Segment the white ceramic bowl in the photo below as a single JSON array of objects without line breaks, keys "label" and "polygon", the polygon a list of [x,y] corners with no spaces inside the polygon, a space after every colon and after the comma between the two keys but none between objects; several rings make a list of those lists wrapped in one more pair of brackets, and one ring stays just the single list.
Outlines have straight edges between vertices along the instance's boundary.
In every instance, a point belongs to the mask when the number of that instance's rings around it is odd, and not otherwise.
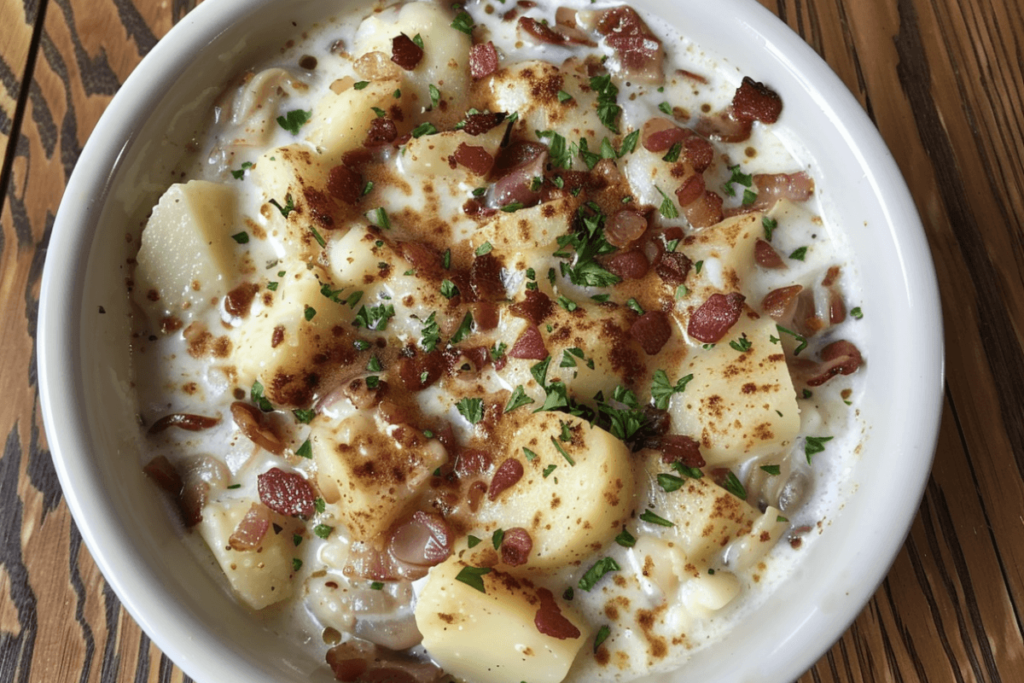
[{"label": "white ceramic bowl", "polygon": [[[186,551],[155,490],[143,477],[129,370],[129,331],[125,233],[156,202],[190,129],[224,81],[258,58],[262,46],[277,45],[294,20],[300,27],[332,10],[321,0],[207,0],[164,37],[126,82],[91,135],[70,181],[52,232],[43,280],[38,332],[39,382],[48,440],[67,502],[95,560],[126,608],[162,650],[199,683],[334,680],[318,660],[256,624]],[[810,544],[799,570],[725,640],[699,653],[684,670],[650,680],[788,683],[808,668],[844,631],[868,601],[898,552],[916,511],[930,467],[938,427],[943,383],[940,306],[928,246],[906,185],[878,133],[840,80],[799,37],[753,0],[641,0],[633,4],[663,16],[698,43],[784,95],[784,126],[798,132],[816,160],[815,174],[821,186],[831,188],[832,209],[847,231],[862,278],[868,364],[861,413],[870,429],[860,460],[851,475],[854,493],[817,542]]]}]

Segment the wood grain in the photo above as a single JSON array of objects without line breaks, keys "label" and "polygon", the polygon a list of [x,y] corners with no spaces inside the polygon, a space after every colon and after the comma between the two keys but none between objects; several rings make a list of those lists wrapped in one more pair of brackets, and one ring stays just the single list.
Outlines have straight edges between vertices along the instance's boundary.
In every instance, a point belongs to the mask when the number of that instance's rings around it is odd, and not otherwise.
[{"label": "wood grain", "polygon": [[[835,646],[800,679],[800,683],[910,682],[1010,682],[1024,680],[1024,434],[1024,189],[1024,12],[1017,0],[761,0],[827,60],[875,122],[903,171],[924,222],[939,279],[946,321],[947,381],[940,444],[925,496],[904,548],[869,605]],[[0,371],[0,436],[4,441],[0,470],[0,595],[0,681],[162,682],[187,680],[126,615],[96,569],[64,505],[43,437],[35,382],[34,339],[40,276],[50,228],[65,184],[84,143],[113,93],[154,43],[196,4],[189,0],[0,0],[0,142],[5,150],[0,178],[0,347],[5,351]]]}]

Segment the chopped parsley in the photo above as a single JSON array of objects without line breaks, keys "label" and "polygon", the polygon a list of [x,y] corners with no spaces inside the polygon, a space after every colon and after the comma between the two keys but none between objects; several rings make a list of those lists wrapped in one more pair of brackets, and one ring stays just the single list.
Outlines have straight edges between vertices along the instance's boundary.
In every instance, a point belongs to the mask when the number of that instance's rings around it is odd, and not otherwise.
[{"label": "chopped parsley", "polygon": [[739,338],[730,342],[730,347],[742,353],[748,351],[752,348],[752,341],[751,343],[744,332]]},{"label": "chopped parsley", "polygon": [[491,252],[494,246],[488,241],[486,241],[477,248],[474,252],[475,256],[482,256],[487,254]]},{"label": "chopped parsley", "polygon": [[316,411],[312,409],[294,409],[292,412],[297,421],[302,424],[309,424],[316,415]]},{"label": "chopped parsley", "polygon": [[464,317],[459,327],[449,342],[452,344],[456,344],[460,342],[471,334],[474,320],[471,312],[467,312]]},{"label": "chopped parsley", "polygon": [[807,347],[808,343],[805,337],[780,325],[776,325],[778,332],[791,335],[799,344],[794,351],[794,355],[797,355]]},{"label": "chopped parsley", "polygon": [[250,239],[248,233],[244,231],[242,231],[231,236],[234,241],[239,244],[247,244]]},{"label": "chopped parsley", "polygon": [[573,99],[573,96],[563,90],[559,90],[557,94],[558,102],[563,103],[569,100]]},{"label": "chopped parsley", "polygon": [[377,118],[382,118],[386,117],[387,113],[386,111],[378,107],[370,107],[375,114]]},{"label": "chopped parsley", "polygon": [[358,328],[364,327],[368,330],[375,331],[385,331],[388,325],[388,321],[395,316],[395,310],[392,304],[383,303],[367,308],[365,305],[361,306],[353,321],[353,325]]},{"label": "chopped parsley", "polygon": [[594,652],[596,653],[605,640],[609,637],[610,633],[610,628],[606,625],[602,625],[595,636],[594,645]]},{"label": "chopped parsley", "polygon": [[460,294],[458,287],[450,280],[444,279],[440,286],[440,294],[449,300]]},{"label": "chopped parsley", "polygon": [[745,189],[743,195],[742,202],[743,206],[750,206],[756,201],[757,197],[757,193],[749,189]]},{"label": "chopped parsley", "polygon": [[325,540],[329,538],[334,529],[334,527],[324,524],[317,524],[313,530],[315,535],[320,538]]},{"label": "chopped parsley", "polygon": [[424,122],[415,127],[411,132],[412,138],[418,138],[427,135],[435,134],[438,132],[435,126],[429,122]]},{"label": "chopped parsley", "polygon": [[312,451],[311,442],[308,437],[302,444],[295,452],[295,455],[305,458],[310,459],[312,458]]},{"label": "chopped parsley", "polygon": [[634,547],[636,543],[636,539],[624,526],[621,531],[615,538],[615,542],[622,547]]},{"label": "chopped parsley", "polygon": [[[615,248],[604,238],[604,228],[605,216],[596,204],[588,203],[579,208],[578,212],[583,228],[557,238],[559,249],[554,255],[572,261],[562,263],[562,272],[574,285],[593,287],[608,287],[621,281],[620,277],[612,273],[597,262],[596,257],[614,252]],[[565,248],[570,246],[576,251],[574,259]]]},{"label": "chopped parsley", "polygon": [[612,83],[610,74],[591,77],[589,81],[590,86],[597,94],[597,116],[604,126],[614,133],[618,134],[619,130],[617,121],[621,112],[621,107],[615,103],[619,89]]},{"label": "chopped parsley", "polygon": [[804,261],[808,249],[805,245],[796,249],[791,253],[790,252],[789,258],[800,261]]},{"label": "chopped parsley", "polygon": [[659,104],[658,109],[667,115],[672,115],[672,108],[667,101]]},{"label": "chopped parsley", "polygon": [[644,310],[636,300],[635,298],[631,298],[626,302],[626,306],[637,314],[641,316],[645,314]]},{"label": "chopped parsley", "polygon": [[669,466],[681,475],[693,479],[700,479],[703,477],[703,473],[698,467],[689,467],[679,462],[674,462]]},{"label": "chopped parsley", "polygon": [[459,581],[483,593],[486,593],[482,577],[493,570],[488,567],[479,567],[465,566],[460,571],[455,578]]},{"label": "chopped parsley", "polygon": [[521,202],[516,201],[505,205],[501,207],[501,211],[508,213],[513,213],[525,207]]},{"label": "chopped parsley", "polygon": [[640,515],[640,519],[647,522],[661,526],[670,527],[675,526],[674,523],[661,517],[649,509]]},{"label": "chopped parsley", "polygon": [[612,557],[604,557],[591,566],[580,579],[577,585],[582,590],[589,592],[605,574],[622,569]]},{"label": "chopped parsley", "polygon": [[500,342],[490,349],[489,350],[489,354],[492,360],[496,362],[502,358],[505,354],[508,345],[504,342]]},{"label": "chopped parsley", "polygon": [[385,209],[383,207],[379,207],[374,210],[371,213],[376,226],[384,230],[390,230],[391,226],[390,221]]},{"label": "chopped parsley", "polygon": [[734,495],[742,500],[746,500],[747,493],[743,485],[735,474],[735,473],[730,470],[726,475],[725,480],[723,484],[723,488],[730,493]]},{"label": "chopped parsley", "polygon": [[553,473],[557,466],[553,464],[551,464],[544,469],[542,473],[542,477],[546,479],[549,475]]},{"label": "chopped parsley", "polygon": [[384,369],[378,357],[375,355],[371,357],[371,358],[366,367],[366,370],[370,372],[380,372]]},{"label": "chopped parsley", "polygon": [[381,590],[383,589],[385,584],[383,582],[377,581],[373,581],[370,586],[371,590]]},{"label": "chopped parsley", "polygon": [[863,318],[863,313],[861,307],[854,307],[850,312],[851,316],[856,319],[859,320]]},{"label": "chopped parsley", "polygon": [[263,412],[270,412],[274,410],[272,404],[264,395],[264,386],[257,380],[255,380],[251,388],[250,395],[252,402],[258,406]]},{"label": "chopped parsley", "polygon": [[563,457],[569,464],[571,466],[575,467],[575,462],[573,459],[555,438],[556,437],[551,437],[551,442]]},{"label": "chopped parsley", "polygon": [[308,305],[305,305],[304,312],[304,317],[306,321],[311,321],[315,316],[317,312],[316,309]]},{"label": "chopped parsley", "polygon": [[359,81],[353,84],[354,90],[361,90],[366,88],[370,84],[369,81]]},{"label": "chopped parsley", "polygon": [[482,421],[484,414],[483,399],[479,398],[467,398],[460,400],[456,406],[459,413],[468,421],[472,424],[477,424]]},{"label": "chopped parsley", "polygon": [[284,206],[278,203],[276,199],[272,198],[268,202],[276,207],[282,215],[283,217],[287,219],[289,215],[294,209],[293,199],[290,193],[288,193],[285,198],[285,202]]},{"label": "chopped parsley", "polygon": [[325,511],[326,507],[326,502],[322,497],[318,497],[314,499],[314,508],[316,513],[321,514]]},{"label": "chopped parsley", "polygon": [[759,467],[763,471],[772,476],[776,476],[781,473],[781,469],[779,465],[763,465]]},{"label": "chopped parsley", "polygon": [[412,42],[417,45],[420,49],[424,49],[424,42],[422,38],[421,34],[417,33],[412,39]]},{"label": "chopped parsley", "polygon": [[663,200],[659,208],[659,213],[664,217],[670,219],[677,218],[679,215],[678,211],[673,201],[656,185],[655,188],[663,198]]},{"label": "chopped parsley", "polygon": [[526,395],[525,391],[522,385],[517,385],[513,391],[502,413],[508,413],[520,407],[534,403],[534,399]]},{"label": "chopped parsley", "polygon": [[677,142],[673,144],[669,151],[662,159],[667,162],[674,162],[678,161],[680,154],[682,150],[682,143],[677,141]]},{"label": "chopped parsley", "polygon": [[673,492],[681,488],[685,481],[683,478],[670,474],[664,473],[659,473],[657,476],[657,483],[665,492]]},{"label": "chopped parsley", "polygon": [[308,226],[314,238],[321,248],[326,247],[326,242],[324,238],[314,226]]},{"label": "chopped parsley", "polygon": [[292,558],[293,571],[299,571],[303,565],[303,561],[298,558]]},{"label": "chopped parsley", "polygon": [[242,180],[245,175],[245,171],[253,167],[253,162],[243,162],[240,169],[231,171],[232,176],[236,179]]},{"label": "chopped parsley", "polygon": [[733,184],[738,184],[746,188],[750,188],[752,184],[752,175],[742,173],[738,164],[729,168],[731,175],[730,179],[723,186],[723,190],[725,194],[731,197],[735,196],[736,192]]},{"label": "chopped parsley", "polygon": [[628,153],[633,152],[639,139],[640,132],[639,128],[626,135],[619,150],[618,155],[620,159]]},{"label": "chopped parsley", "polygon": [[578,305],[576,303],[564,296],[559,296],[557,300],[558,304],[567,311],[572,312],[578,309]]},{"label": "chopped parsley", "polygon": [[602,399],[598,399],[598,407],[600,412],[609,422],[607,429],[613,436],[627,442],[640,432],[648,419],[641,408],[633,392],[619,385],[614,390],[611,403],[606,402]]},{"label": "chopped parsley", "polygon": [[572,154],[567,147],[566,140],[562,135],[550,130],[545,131],[536,131],[536,134],[539,139],[549,138],[549,160],[553,167],[557,168],[570,169],[572,165]]},{"label": "chopped parsley", "polygon": [[308,111],[300,110],[291,110],[286,115],[277,117],[276,121],[282,128],[294,135],[298,135],[299,128],[309,120],[312,114],[312,110]]},{"label": "chopped parsley", "polygon": [[533,461],[538,458],[537,454],[533,451],[523,446],[524,455],[528,461]]},{"label": "chopped parsley", "polygon": [[809,465],[812,460],[812,456],[825,450],[825,443],[833,439],[833,437],[819,437],[807,436],[805,439],[805,446],[804,448],[807,461]]},{"label": "chopped parsley", "polygon": [[439,326],[435,319],[435,314],[433,311],[428,318],[424,322],[424,326],[421,330],[422,339],[421,340],[421,345],[425,352],[430,353],[435,349],[440,339]]},{"label": "chopped parsley", "polygon": [[468,548],[472,549],[481,542],[481,539],[472,535],[467,535],[467,542]]},{"label": "chopped parsley", "polygon": [[475,24],[470,14],[463,9],[456,14],[453,21],[450,25],[453,28],[469,35],[472,35]]},{"label": "chopped parsley", "polygon": [[762,217],[762,223],[764,230],[766,240],[770,242],[772,239],[773,231],[777,228],[778,224],[777,220],[769,217],[766,215]]}]

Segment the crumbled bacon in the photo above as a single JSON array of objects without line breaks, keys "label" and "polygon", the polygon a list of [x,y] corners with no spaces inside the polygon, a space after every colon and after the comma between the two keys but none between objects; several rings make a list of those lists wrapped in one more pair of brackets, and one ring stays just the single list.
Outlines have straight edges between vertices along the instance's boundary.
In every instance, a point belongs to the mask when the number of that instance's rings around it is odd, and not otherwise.
[{"label": "crumbled bacon", "polygon": [[166,456],[161,455],[154,458],[143,468],[143,472],[149,477],[163,490],[171,495],[178,496],[182,490],[183,484],[181,476],[167,458]]},{"label": "crumbled bacon", "polygon": [[506,530],[500,547],[502,562],[507,565],[512,566],[520,566],[526,563],[532,548],[532,539],[529,533],[526,529],[520,527],[516,527],[511,529]]},{"label": "crumbled bacon", "polygon": [[685,216],[692,226],[699,228],[709,227],[718,223],[724,218],[722,207],[723,203],[722,197],[712,191],[708,190],[697,200],[683,207]]},{"label": "crumbled bacon", "polygon": [[782,109],[782,101],[778,94],[763,84],[748,77],[744,77],[741,86],[736,90],[732,103],[732,111],[734,116],[741,121],[758,121],[769,124],[777,121]]},{"label": "crumbled bacon", "polygon": [[687,467],[703,467],[706,463],[699,450],[699,442],[689,436],[676,434],[667,434],[660,437],[654,448],[662,453],[662,462],[669,465],[677,461]]},{"label": "crumbled bacon", "polygon": [[509,308],[509,312],[515,316],[527,319],[535,326],[540,325],[547,316],[550,315],[554,308],[554,304],[546,294],[538,290],[526,290],[524,300],[512,304]]},{"label": "crumbled bacon", "polygon": [[257,476],[257,487],[261,501],[272,510],[284,515],[293,516],[310,517],[314,510],[314,495],[310,484],[300,474],[287,472],[275,467]]},{"label": "crumbled bacon", "polygon": [[466,117],[466,124],[463,129],[468,135],[477,136],[486,133],[502,122],[506,117],[505,113],[494,113],[472,114]]},{"label": "crumbled bacon", "polygon": [[148,434],[157,434],[171,427],[182,429],[188,431],[199,432],[213,427],[220,423],[221,418],[182,413],[173,413],[165,416],[156,421],[148,430]]},{"label": "crumbled bacon", "polygon": [[772,318],[777,321],[787,321],[793,315],[798,295],[803,291],[802,285],[793,285],[773,290],[768,293],[761,302],[761,309]]},{"label": "crumbled bacon", "polygon": [[633,8],[626,6],[619,6],[604,11],[597,25],[598,32],[606,38],[606,43],[616,51],[621,71],[634,82],[649,84],[659,84],[664,81],[663,62],[664,57],[660,40],[655,36]]},{"label": "crumbled bacon", "polygon": [[522,477],[524,473],[523,465],[517,460],[513,458],[508,458],[497,468],[489,486],[487,494],[488,499],[493,501],[503,492],[517,483]]},{"label": "crumbled bacon", "polygon": [[484,147],[467,145],[466,143],[460,143],[453,156],[454,161],[458,164],[463,166],[473,173],[479,176],[486,176],[490,171],[494,163],[494,159],[487,151]]},{"label": "crumbled bacon", "polygon": [[698,173],[694,173],[685,178],[682,184],[675,192],[679,205],[684,208],[697,201],[703,197],[706,190],[706,184],[702,175]]},{"label": "crumbled bacon", "polygon": [[285,444],[268,419],[258,408],[248,403],[237,401],[232,403],[230,408],[233,419],[240,432],[256,445],[271,453],[279,456],[283,454],[285,448]]},{"label": "crumbled bacon", "polygon": [[758,238],[755,243],[754,252],[755,263],[763,267],[769,269],[786,269],[787,267],[779,254],[770,243],[762,239]]},{"label": "crumbled bacon", "polygon": [[524,331],[517,340],[507,355],[511,358],[541,360],[547,358],[549,354],[542,337],[537,327],[533,325],[529,325]]},{"label": "crumbled bacon", "polygon": [[671,121],[661,117],[656,117],[646,121],[641,130],[641,145],[650,152],[667,152],[675,143],[680,142],[686,137],[684,130]]},{"label": "crumbled bacon", "polygon": [[391,61],[403,69],[409,71],[413,70],[422,59],[424,52],[415,42],[403,33],[392,39],[392,52]]},{"label": "crumbled bacon", "polygon": [[649,265],[647,257],[640,251],[633,250],[625,252],[619,252],[610,257],[605,263],[605,267],[611,272],[626,281],[640,279],[646,275],[649,269]]},{"label": "crumbled bacon", "polygon": [[722,339],[732,326],[738,321],[743,308],[745,297],[737,292],[726,295],[714,293],[693,313],[688,325],[688,334],[699,341],[705,343],[715,343]]},{"label": "crumbled bacon", "polygon": [[450,529],[444,519],[439,514],[415,511],[410,518],[393,529],[388,544],[388,549],[395,559],[403,563],[425,567],[434,566],[442,562],[451,555],[453,539]]},{"label": "crumbled bacon", "polygon": [[814,375],[806,383],[810,386],[820,386],[836,375],[851,375],[859,368],[863,361],[861,354],[854,344],[845,340],[839,340],[829,344],[820,350],[820,355],[822,361]]},{"label": "crumbled bacon", "polygon": [[526,207],[537,205],[541,198],[541,194],[531,189],[533,177],[543,177],[549,149],[543,144],[529,142],[517,142],[502,150],[496,161],[494,172],[501,178],[494,184],[493,195],[496,205],[503,206],[517,202]]},{"label": "crumbled bacon", "polygon": [[492,251],[474,258],[470,271],[470,287],[477,300],[495,302],[504,300],[507,294],[501,278],[502,262]]},{"label": "crumbled bacon", "polygon": [[648,225],[647,220],[637,211],[630,209],[621,209],[607,220],[605,228],[605,237],[610,244],[617,247],[624,247],[641,237],[647,229]]},{"label": "crumbled bacon", "polygon": [[487,452],[479,449],[464,449],[458,456],[455,467],[456,474],[461,477],[469,477],[487,472],[490,468],[492,463],[492,458]]},{"label": "crumbled bacon", "polygon": [[398,136],[398,131],[395,123],[391,118],[381,117],[376,117],[371,122],[366,138],[362,144],[366,147],[380,147],[390,144],[396,140]]},{"label": "crumbled bacon", "polygon": [[671,336],[672,326],[667,314],[659,310],[654,310],[646,312],[633,323],[630,329],[630,335],[639,342],[641,346],[648,355],[655,355],[660,351]]},{"label": "crumbled bacon", "polygon": [[228,541],[230,547],[237,551],[245,551],[257,548],[270,528],[270,510],[264,505],[254,502],[243,518],[239,522]]},{"label": "crumbled bacon", "polygon": [[470,72],[473,79],[482,79],[494,73],[498,70],[499,58],[496,50],[492,42],[488,42],[471,46],[469,56]]},{"label": "crumbled bacon", "polygon": [[662,257],[655,269],[660,278],[667,284],[671,286],[676,287],[684,283],[691,266],[691,260],[681,252],[667,252]]},{"label": "crumbled bacon", "polygon": [[540,602],[534,621],[536,627],[540,633],[560,640],[579,638],[581,634],[578,628],[563,615],[551,591],[545,588],[538,588],[537,592]]},{"label": "crumbled bacon", "polygon": [[573,44],[594,45],[584,33],[573,26],[557,23],[553,26],[539,22],[529,17],[520,17],[518,21],[518,27],[532,42],[558,45]]}]

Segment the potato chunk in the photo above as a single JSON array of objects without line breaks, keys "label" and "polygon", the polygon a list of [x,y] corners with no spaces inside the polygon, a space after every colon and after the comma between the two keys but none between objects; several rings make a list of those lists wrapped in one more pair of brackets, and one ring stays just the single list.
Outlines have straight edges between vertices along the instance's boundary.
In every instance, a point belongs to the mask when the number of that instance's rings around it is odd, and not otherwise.
[{"label": "potato chunk", "polygon": [[525,565],[516,569],[521,572],[555,568],[578,562],[609,542],[628,520],[633,507],[634,477],[629,450],[619,439],[579,418],[562,413],[545,412],[535,414],[525,413],[510,435],[507,449],[498,462],[510,457],[521,463],[525,472],[519,481],[492,500],[484,500],[477,514],[477,521],[488,529],[521,527],[529,531],[533,546]]},{"label": "potato chunk", "polygon": [[401,427],[390,434],[380,431],[372,419],[361,413],[336,422],[324,417],[317,417],[311,424],[311,439],[314,458],[318,467],[317,484],[325,500],[330,503],[338,503],[339,517],[349,530],[354,540],[367,541],[388,528],[413,502],[414,497],[427,483],[433,471],[447,460],[447,452],[437,439],[427,440],[420,432]]},{"label": "potato chunk", "polygon": [[456,578],[468,566],[454,556],[432,569],[419,597],[415,612],[417,626],[423,635],[423,644],[434,659],[450,674],[475,683],[507,683],[511,681],[528,681],[532,683],[557,683],[563,679],[583,643],[588,639],[590,627],[558,598],[554,598],[562,615],[578,629],[580,636],[561,639],[540,633],[535,622],[541,600],[538,588],[530,582],[494,570],[480,577],[484,591],[480,591]]},{"label": "potato chunk", "polygon": [[236,267],[236,244],[230,236],[239,231],[238,200],[236,192],[228,186],[207,181],[193,180],[183,184],[174,184],[165,192],[154,209],[142,235],[135,274],[135,298],[155,322],[168,315],[188,315],[191,309],[207,306],[211,298],[220,297],[231,289]]},{"label": "potato chunk", "polygon": [[574,197],[565,197],[510,213],[500,212],[493,218],[481,226],[472,238],[473,247],[478,247],[485,242],[490,242],[497,251],[505,253],[514,253],[524,250],[534,250],[554,245],[558,237],[567,234],[580,200]]},{"label": "potato chunk", "polygon": [[[651,503],[657,514],[674,523],[667,533],[673,535],[677,546],[683,551],[688,564],[700,568],[725,566],[736,571],[750,566],[771,549],[788,527],[788,522],[780,521],[780,511],[769,506],[764,514],[714,483],[706,476],[700,479],[686,479],[682,487],[669,493],[652,481],[650,485],[652,494]],[[648,475],[653,481],[659,472],[669,472],[657,457],[648,459],[647,467]],[[726,547],[735,542],[736,546],[725,553]]]},{"label": "potato chunk", "polygon": [[198,527],[200,534],[209,547],[228,580],[235,595],[249,607],[259,610],[290,597],[292,592],[293,560],[301,554],[294,544],[293,536],[302,526],[294,520],[271,512],[272,525],[258,547],[250,550],[234,550],[228,540],[252,505],[251,499],[208,503],[202,510],[203,518]]}]

